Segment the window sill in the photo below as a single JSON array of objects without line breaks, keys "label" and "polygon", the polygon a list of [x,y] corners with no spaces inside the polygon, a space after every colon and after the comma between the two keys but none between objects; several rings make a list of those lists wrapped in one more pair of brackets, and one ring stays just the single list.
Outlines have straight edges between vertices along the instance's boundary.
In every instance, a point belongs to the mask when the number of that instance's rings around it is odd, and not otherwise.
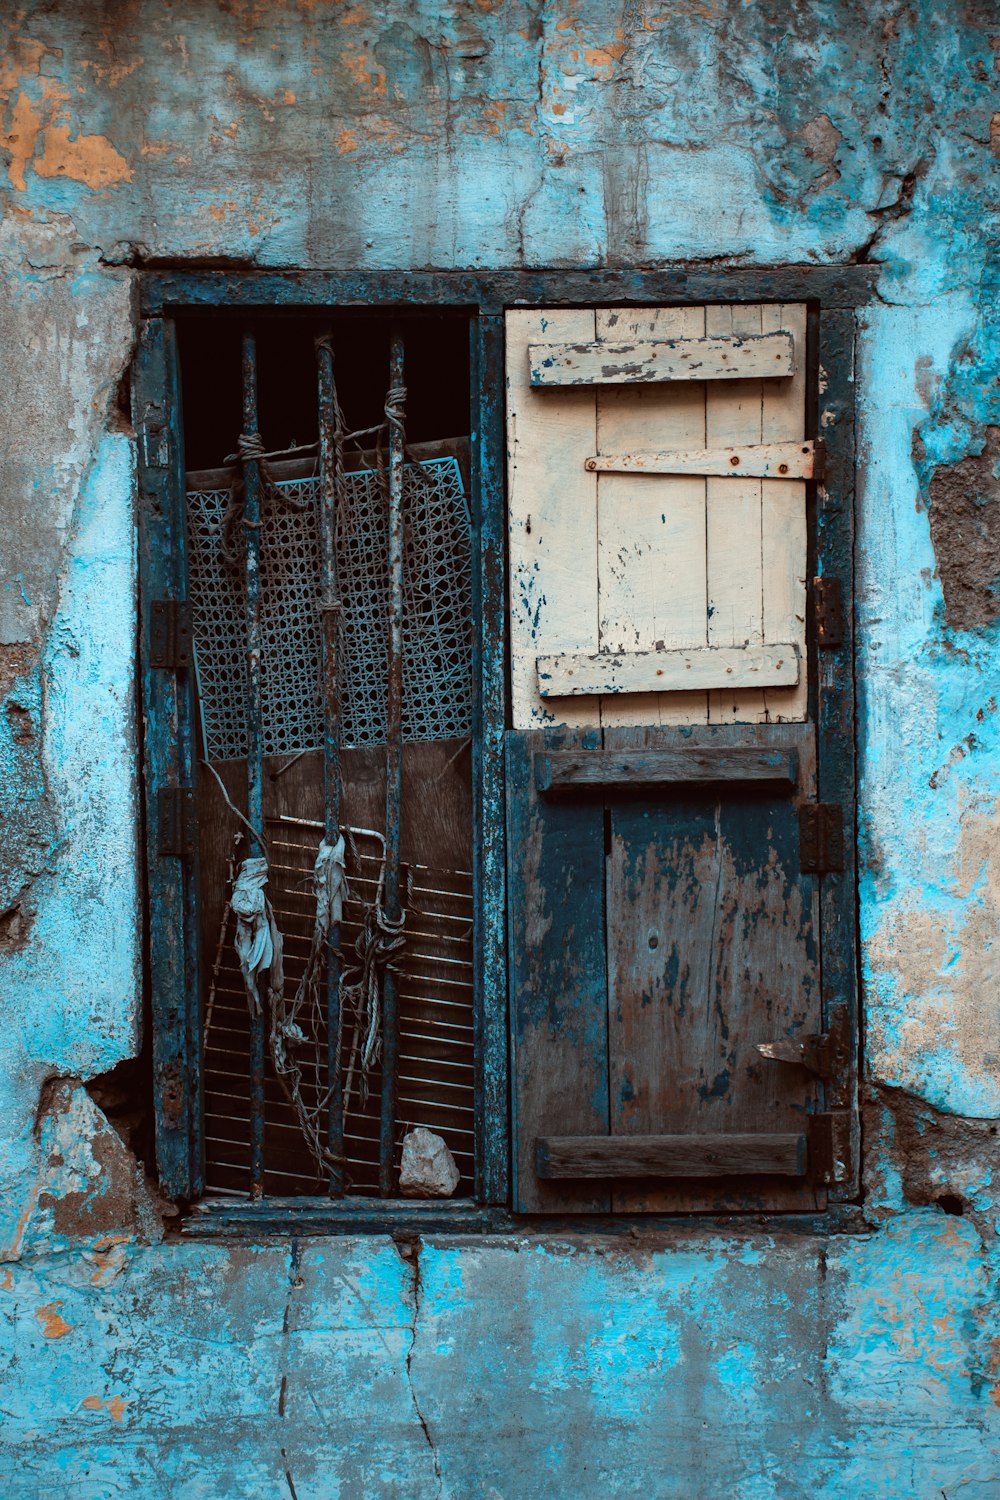
[{"label": "window sill", "polygon": [[786,1233],[800,1235],[871,1234],[875,1231],[857,1204],[834,1205],[817,1213],[749,1213],[724,1215],[576,1216],[513,1215],[507,1208],[479,1206],[472,1200],[391,1200],[358,1197],[339,1201],[301,1198],[270,1198],[257,1203],[229,1198],[204,1198],[180,1221],[181,1238],[259,1240],[308,1236],[388,1235],[392,1236],[509,1234],[555,1240],[588,1238],[668,1241],[682,1232],[741,1235]]}]

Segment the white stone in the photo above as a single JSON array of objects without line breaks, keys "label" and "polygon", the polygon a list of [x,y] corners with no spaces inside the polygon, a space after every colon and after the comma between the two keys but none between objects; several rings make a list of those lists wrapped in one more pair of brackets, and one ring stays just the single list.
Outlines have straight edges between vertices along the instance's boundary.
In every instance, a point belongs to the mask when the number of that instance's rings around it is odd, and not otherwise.
[{"label": "white stone", "polygon": [[447,1197],[453,1194],[459,1182],[460,1175],[452,1155],[445,1141],[437,1134],[423,1127],[417,1127],[408,1133],[403,1140],[399,1185],[402,1196],[429,1198]]}]

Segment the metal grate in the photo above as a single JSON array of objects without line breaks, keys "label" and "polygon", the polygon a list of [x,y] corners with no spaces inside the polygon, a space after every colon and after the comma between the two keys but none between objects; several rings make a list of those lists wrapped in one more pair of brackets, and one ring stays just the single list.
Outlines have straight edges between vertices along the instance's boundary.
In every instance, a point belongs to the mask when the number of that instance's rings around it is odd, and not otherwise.
[{"label": "metal grate", "polygon": [[[403,738],[408,741],[458,738],[471,732],[471,534],[469,508],[457,459],[448,457],[405,465],[403,493],[405,532]],[[264,495],[262,542],[262,702],[264,755],[279,755],[320,748],[323,734],[320,669],[318,478],[277,480],[277,496]],[[343,474],[338,522],[338,571],[343,607],[338,626],[338,680],[343,684],[342,743],[347,746],[382,744],[386,736],[387,623],[389,602],[387,502],[377,470],[369,469]],[[188,492],[189,587],[206,753],[211,760],[243,759],[247,754],[245,609],[242,572],[226,566],[220,551],[230,492],[226,487]]]},{"label": "metal grate", "polygon": [[[398,1168],[401,1139],[410,1127],[424,1124],[446,1139],[461,1174],[457,1197],[474,1193],[474,1086],[471,874],[411,865],[406,916],[407,943],[400,961],[398,1099],[395,1163]],[[246,1194],[249,1190],[249,1021],[246,998],[232,942],[232,919],[227,906],[205,1018],[204,1039],[206,1185],[210,1191]],[[290,991],[297,985],[308,953],[315,907],[308,883],[320,837],[271,819],[271,897],[284,939],[286,978]],[[265,1081],[266,1191],[276,1194],[313,1194],[324,1191],[293,1112],[269,1063]],[[367,1102],[363,1104],[355,1087],[344,1117],[349,1194],[377,1194],[379,1181],[379,1074],[374,1073]],[[367,904],[373,899],[381,854],[376,841],[359,836],[348,858],[349,895],[342,932],[342,950],[349,965]],[[310,1040],[313,1063],[306,1073],[302,1091],[311,1104],[325,1091],[326,1029]],[[354,1042],[352,1026],[345,1020],[342,1048],[346,1071]]]}]

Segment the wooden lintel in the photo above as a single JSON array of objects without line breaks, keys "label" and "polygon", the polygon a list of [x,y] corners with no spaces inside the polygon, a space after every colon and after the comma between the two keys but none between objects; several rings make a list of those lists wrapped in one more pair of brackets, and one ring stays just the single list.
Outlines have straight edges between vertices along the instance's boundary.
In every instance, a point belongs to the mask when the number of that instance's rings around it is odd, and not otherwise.
[{"label": "wooden lintel", "polygon": [[720,647],[711,646],[629,653],[570,653],[536,658],[536,666],[540,697],[549,697],[673,691],[794,686],[799,682],[800,665],[797,645],[790,642],[764,646]]},{"label": "wooden lintel", "polygon": [[534,758],[535,785],[539,792],[551,794],[580,792],[610,786],[653,787],[663,785],[719,782],[796,783],[799,762],[794,748],[721,747],[623,751],[587,750],[536,752]]},{"label": "wooden lintel", "polygon": [[764,1175],[803,1178],[808,1170],[808,1137],[798,1133],[778,1134],[758,1133],[733,1135],[720,1134],[536,1137],[536,1173],[542,1179],[679,1178]]},{"label": "wooden lintel", "polygon": [[596,455],[586,458],[585,468],[592,472],[629,473],[656,475],[702,475],[712,477],[753,477],[796,480],[813,479],[816,467],[816,444],[811,441],[776,443],[684,451],[648,452]]},{"label": "wooden lintel", "polygon": [[537,387],[787,377],[795,373],[793,337],[787,330],[760,335],[696,337],[639,341],[610,341],[529,345],[530,385]]}]

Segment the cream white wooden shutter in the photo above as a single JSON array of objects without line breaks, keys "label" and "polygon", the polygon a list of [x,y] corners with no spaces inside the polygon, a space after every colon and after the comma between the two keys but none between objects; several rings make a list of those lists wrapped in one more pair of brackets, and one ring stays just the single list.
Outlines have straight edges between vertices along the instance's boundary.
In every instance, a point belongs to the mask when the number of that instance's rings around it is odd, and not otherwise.
[{"label": "cream white wooden shutter", "polygon": [[576,726],[756,722],[806,718],[805,631],[806,528],[805,479],[812,473],[812,445],[804,440],[806,311],[803,304],[648,309],[514,310],[507,314],[508,484],[512,698],[515,729],[554,723]]}]

